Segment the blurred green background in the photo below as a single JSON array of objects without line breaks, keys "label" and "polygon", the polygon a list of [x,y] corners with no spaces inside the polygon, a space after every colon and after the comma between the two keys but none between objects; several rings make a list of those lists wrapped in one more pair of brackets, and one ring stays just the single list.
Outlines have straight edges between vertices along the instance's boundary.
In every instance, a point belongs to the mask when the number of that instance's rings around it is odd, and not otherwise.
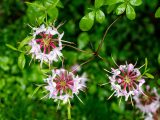
[{"label": "blurred green background", "polygon": [[[93,61],[83,66],[80,73],[85,72],[88,77],[87,88],[85,93],[81,92],[79,96],[83,101],[84,105],[75,97],[72,101],[72,119],[75,120],[139,120],[143,119],[141,113],[134,107],[132,107],[130,102],[123,102],[119,107],[117,98],[113,97],[109,100],[106,100],[112,92],[109,85],[107,85],[102,87],[98,85],[109,81],[103,68],[110,70],[110,68],[115,66],[111,58],[111,54],[118,64],[125,64],[126,61],[134,64],[138,58],[137,68],[144,64],[144,59],[148,57],[150,71],[156,78],[152,80],[147,80],[145,84],[149,84],[153,87],[160,88],[160,78],[159,80],[160,67],[160,19],[155,19],[154,14],[160,3],[158,0],[151,1],[149,0],[145,0],[141,6],[135,8],[137,15],[135,20],[131,21],[124,17],[117,22],[110,30],[106,38],[100,53],[101,56],[107,60],[105,62],[97,58]],[[60,110],[56,110],[57,104],[50,99],[40,99],[45,95],[41,89],[34,95],[32,96],[37,84],[43,83],[43,76],[40,70],[39,64],[33,62],[29,67],[30,56],[26,56],[27,62],[24,70],[22,72],[18,67],[17,60],[19,53],[8,48],[5,44],[10,44],[14,46],[18,46],[18,42],[22,41],[30,32],[30,28],[26,25],[31,22],[28,16],[34,16],[34,13],[30,14],[27,10],[26,0],[1,0],[0,3],[0,120],[62,120],[67,119],[67,110],[65,106],[62,106]],[[65,33],[63,40],[75,42],[80,49],[91,51],[96,49],[102,37],[107,26],[117,17],[112,14],[107,14],[106,6],[102,7],[102,9],[106,15],[106,21],[102,24],[95,23],[93,28],[88,32],[82,32],[79,28],[79,20],[89,11],[88,8],[93,6],[94,1],[88,0],[62,0],[64,7],[59,9],[59,13],[58,22],[66,22],[61,28]],[[63,51],[65,58],[65,66],[68,68],[76,63],[80,64],[89,58],[90,55],[82,53],[71,48],[65,47]]]}]

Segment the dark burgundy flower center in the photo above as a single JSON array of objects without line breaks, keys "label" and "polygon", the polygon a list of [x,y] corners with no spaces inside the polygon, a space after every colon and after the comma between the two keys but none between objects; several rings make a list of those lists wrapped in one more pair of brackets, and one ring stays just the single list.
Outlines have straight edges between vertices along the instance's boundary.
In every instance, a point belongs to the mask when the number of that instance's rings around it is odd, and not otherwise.
[{"label": "dark burgundy flower center", "polygon": [[116,79],[119,84],[120,84],[123,89],[129,91],[137,88],[137,84],[138,80],[137,82],[138,77],[137,72],[136,73],[133,69],[133,71],[129,71],[126,69],[121,69],[120,72],[121,70],[121,74],[117,75]]},{"label": "dark burgundy flower center", "polygon": [[70,75],[66,72],[61,73],[59,76],[58,74],[54,80],[56,83],[56,87],[57,91],[61,92],[60,91],[66,92],[70,91],[73,87],[73,83],[74,85],[73,80],[73,79],[71,75]]},{"label": "dark burgundy flower center", "polygon": [[148,91],[149,92],[145,92],[145,95],[141,94],[143,95],[139,96],[140,102],[144,105],[148,105],[152,103],[152,102],[157,100],[157,99],[156,95]]},{"label": "dark burgundy flower center", "polygon": [[58,40],[57,36],[54,36],[51,34],[39,33],[41,34],[37,35],[36,42],[40,45],[40,49],[44,52],[43,53],[47,54],[45,53],[51,53],[49,52],[58,46]]}]

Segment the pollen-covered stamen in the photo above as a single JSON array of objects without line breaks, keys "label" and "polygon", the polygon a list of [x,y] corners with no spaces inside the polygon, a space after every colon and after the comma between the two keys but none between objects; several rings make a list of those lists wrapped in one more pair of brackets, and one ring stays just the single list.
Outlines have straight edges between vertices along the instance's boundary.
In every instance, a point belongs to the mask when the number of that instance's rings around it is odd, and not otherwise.
[{"label": "pollen-covered stamen", "polygon": [[116,78],[116,79],[121,86],[124,90],[131,90],[135,88],[136,86],[137,81],[138,77],[137,73],[134,71],[130,71],[126,69],[121,69],[120,72],[121,70],[121,74],[119,74]]},{"label": "pollen-covered stamen", "polygon": [[54,79],[56,84],[56,88],[58,92],[66,92],[72,89],[72,88],[74,84],[73,85],[74,82],[72,76],[71,76],[66,72],[64,73],[63,73],[59,76],[57,75],[55,79]]},{"label": "pollen-covered stamen", "polygon": [[39,33],[41,34],[39,34],[40,38],[37,38],[36,41],[40,46],[40,48],[43,52],[44,53],[46,54],[47,52],[49,54],[51,50],[56,48],[58,44],[58,38],[55,38],[57,37],[52,35],[52,34]]},{"label": "pollen-covered stamen", "polygon": [[133,68],[136,67],[132,64],[128,64],[124,65],[120,65],[118,69],[111,68],[112,70],[111,74],[113,75],[109,76],[110,81],[112,89],[115,91],[115,96],[120,97],[124,96],[125,97],[125,101],[127,101],[129,97],[131,97],[142,92],[141,86],[143,85],[145,81],[138,68]]}]

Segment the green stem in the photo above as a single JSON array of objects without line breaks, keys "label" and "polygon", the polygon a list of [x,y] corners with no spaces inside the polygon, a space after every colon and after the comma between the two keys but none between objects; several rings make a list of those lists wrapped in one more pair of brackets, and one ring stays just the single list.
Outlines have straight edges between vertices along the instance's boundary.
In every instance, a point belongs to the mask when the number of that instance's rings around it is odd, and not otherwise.
[{"label": "green stem", "polygon": [[67,106],[68,114],[68,119],[71,119],[71,107],[70,100],[68,100],[68,108]]},{"label": "green stem", "polygon": [[101,40],[96,52],[98,54],[99,51],[102,46],[102,45],[107,34],[110,28],[118,21],[121,16],[120,16],[114,20],[109,26],[106,30],[102,39],[103,40]]}]

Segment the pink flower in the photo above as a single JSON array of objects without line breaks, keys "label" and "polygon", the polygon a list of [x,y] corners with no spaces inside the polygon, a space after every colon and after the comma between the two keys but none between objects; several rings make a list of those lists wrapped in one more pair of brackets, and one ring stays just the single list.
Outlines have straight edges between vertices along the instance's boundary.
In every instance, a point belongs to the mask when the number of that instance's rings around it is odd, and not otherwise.
[{"label": "pink flower", "polygon": [[66,103],[68,99],[73,98],[73,94],[78,95],[79,91],[84,89],[86,87],[84,83],[82,81],[86,80],[86,78],[76,76],[71,72],[66,71],[68,70],[62,69],[55,69],[57,70],[52,70],[52,75],[50,76],[46,79],[45,78],[45,83],[46,81],[48,85],[44,87],[46,88],[45,89],[49,91],[50,92],[49,94],[49,98],[52,98],[56,100],[57,102],[57,100],[61,100],[65,103]]},{"label": "pink flower", "polygon": [[30,49],[29,53],[32,54],[32,58],[34,58],[41,61],[41,66],[43,62],[43,61],[47,63],[49,63],[49,66],[53,61],[57,62],[58,60],[62,55],[61,51],[62,49],[62,44],[61,40],[63,36],[64,33],[60,34],[57,29],[58,28],[52,27],[54,26],[50,27],[45,27],[45,25],[42,25],[38,28],[33,28],[33,34],[34,38],[29,42],[29,46],[31,46],[31,51]]},{"label": "pink flower", "polygon": [[112,75],[110,76],[109,77],[112,89],[113,91],[114,89],[114,92],[115,96],[119,97],[123,97],[123,96],[125,97],[125,101],[127,101],[129,96],[131,97],[138,94],[138,93],[142,92],[141,87],[144,83],[145,81],[142,77],[140,72],[138,68],[134,68],[133,64],[128,64],[124,65],[120,65],[118,69],[116,69],[112,68]]},{"label": "pink flower", "polygon": [[149,120],[152,120],[154,118],[152,118],[156,113],[158,110],[159,108],[160,110],[160,95],[158,95],[156,88],[153,88],[152,91],[148,85],[146,88],[145,96],[144,94],[139,94],[135,96],[134,95],[134,99],[136,103],[136,107],[140,109],[145,115],[146,113],[146,119],[150,118],[149,117],[149,115],[151,119]]}]

